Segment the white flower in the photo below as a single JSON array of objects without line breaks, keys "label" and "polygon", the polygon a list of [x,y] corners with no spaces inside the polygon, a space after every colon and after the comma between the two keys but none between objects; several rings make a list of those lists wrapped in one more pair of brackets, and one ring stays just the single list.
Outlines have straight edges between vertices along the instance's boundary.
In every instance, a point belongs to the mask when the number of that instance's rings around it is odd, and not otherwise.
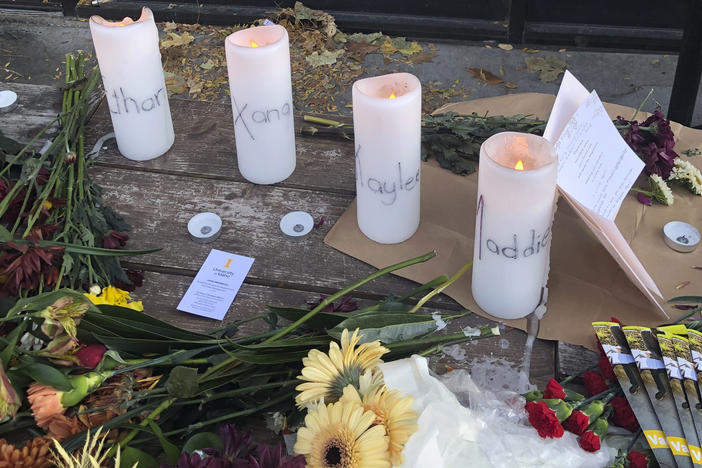
[{"label": "white flower", "polygon": [[672,192],[665,181],[657,174],[652,174],[649,178],[649,183],[651,190],[652,197],[659,202],[665,205],[672,205],[674,201],[674,197]]},{"label": "white flower", "polygon": [[101,294],[102,290],[99,285],[95,284],[91,286],[89,290],[90,293],[96,296],[98,296]]},{"label": "white flower", "polygon": [[689,191],[697,195],[702,196],[702,174],[698,168],[688,161],[683,160],[677,157],[674,161],[674,165],[669,180],[678,182],[686,186]]}]

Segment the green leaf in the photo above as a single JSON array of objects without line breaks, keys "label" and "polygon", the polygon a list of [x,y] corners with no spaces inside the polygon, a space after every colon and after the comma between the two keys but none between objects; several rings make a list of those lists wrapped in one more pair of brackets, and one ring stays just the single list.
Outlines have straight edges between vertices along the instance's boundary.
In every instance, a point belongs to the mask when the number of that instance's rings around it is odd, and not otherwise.
[{"label": "green leaf", "polygon": [[30,376],[33,379],[42,384],[50,386],[62,391],[67,391],[72,389],[70,382],[66,376],[61,372],[53,367],[40,363],[35,362],[24,367],[19,370]]},{"label": "green leaf", "polygon": [[197,369],[184,366],[176,366],[171,371],[168,379],[166,383],[166,390],[172,395],[181,398],[188,398],[193,396],[198,392]]},{"label": "green leaf", "polygon": [[222,442],[220,438],[217,434],[210,432],[201,432],[194,435],[187,440],[183,447],[182,452],[184,453],[191,454],[195,451],[207,448],[213,448],[219,450],[222,448]]},{"label": "green leaf", "polygon": [[149,421],[149,425],[150,427],[161,444],[161,445],[168,460],[169,464],[174,465],[176,464],[180,455],[180,450],[171,442],[167,440],[159,426],[153,421]]},{"label": "green leaf", "polygon": [[23,320],[14,330],[8,334],[6,338],[9,343],[2,351],[0,354],[0,359],[2,363],[3,368],[7,369],[9,361],[12,356],[17,345],[18,340],[24,332],[29,322],[27,320]]},{"label": "green leaf", "polygon": [[66,297],[72,297],[75,301],[83,302],[89,304],[89,310],[97,310],[93,304],[82,294],[73,290],[66,288],[23,299],[19,299],[13,308],[8,312],[8,316],[14,316],[24,312],[29,312],[40,311],[51,305],[59,299]]},{"label": "green leaf", "polygon": [[378,340],[386,344],[410,340],[427,334],[436,331],[437,327],[436,320],[426,315],[410,313],[387,313],[379,314],[374,312],[364,314],[354,315],[327,332],[331,336],[339,340],[344,329],[352,331],[359,327],[362,337],[359,343],[363,343]]},{"label": "green leaf", "polygon": [[[320,329],[331,328],[349,317],[349,314],[335,313],[320,312],[305,322],[307,326]],[[294,322],[310,312],[309,310],[296,308],[279,307],[269,306],[266,307],[273,313],[289,321]]]},{"label": "green leaf", "polygon": [[677,296],[679,297],[672,298],[667,301],[667,302],[672,303],[681,303],[679,302],[695,303],[699,304],[702,303],[702,296]]},{"label": "green leaf", "polygon": [[10,231],[3,226],[0,225],[0,242],[4,243],[10,241],[12,238]]},{"label": "green leaf", "polygon": [[157,468],[160,466],[154,457],[138,449],[127,446],[121,450],[120,468],[131,468],[138,463],[137,468]]},{"label": "green leaf", "polygon": [[239,345],[232,342],[233,345],[239,348],[246,349],[282,348],[301,347],[307,349],[313,347],[317,347],[325,345],[329,343],[328,337],[324,336],[302,336],[298,337],[271,342],[263,342],[252,345]]}]

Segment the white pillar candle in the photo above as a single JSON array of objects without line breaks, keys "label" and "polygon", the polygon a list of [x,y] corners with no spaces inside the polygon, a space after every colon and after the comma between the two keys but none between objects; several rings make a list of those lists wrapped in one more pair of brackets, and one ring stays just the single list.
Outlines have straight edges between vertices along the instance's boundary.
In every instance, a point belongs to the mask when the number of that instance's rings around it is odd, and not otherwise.
[{"label": "white pillar candle", "polygon": [[357,219],[360,230],[369,238],[379,243],[390,244],[402,242],[410,238],[418,228],[420,220],[421,111],[421,84],[415,76],[407,73],[397,73],[357,80],[352,89],[356,169]]},{"label": "white pillar candle", "polygon": [[226,38],[225,47],[233,113],[238,166],[243,177],[256,184],[272,184],[282,181],[292,174],[296,165],[295,142],[288,32],[280,25],[249,28],[235,32]]},{"label": "white pillar candle", "polygon": [[556,195],[557,157],[548,141],[539,136],[512,132],[503,132],[488,138],[481,147],[478,175],[478,200],[474,246],[474,260],[472,272],[472,292],[477,304],[486,312],[498,318],[511,319],[524,317],[534,311],[540,302],[542,289],[546,284],[548,274],[552,224]]},{"label": "white pillar candle", "polygon": [[127,17],[117,22],[108,21],[99,16],[91,16],[89,24],[119,150],[122,155],[133,160],[149,160],[164,154],[174,143],[174,133],[160,53],[158,31],[150,8],[143,8],[141,16],[136,22]]}]

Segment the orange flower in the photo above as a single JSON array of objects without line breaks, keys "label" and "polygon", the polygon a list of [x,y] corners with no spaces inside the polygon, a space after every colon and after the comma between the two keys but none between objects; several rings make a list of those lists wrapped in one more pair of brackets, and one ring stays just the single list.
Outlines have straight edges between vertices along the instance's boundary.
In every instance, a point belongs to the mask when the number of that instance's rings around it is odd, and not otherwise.
[{"label": "orange flower", "polygon": [[59,415],[55,415],[49,420],[47,429],[50,436],[60,442],[70,437],[71,436],[85,431],[88,427],[81,422],[77,417],[69,417],[60,413]]},{"label": "orange flower", "polygon": [[43,429],[47,429],[53,417],[59,415],[63,415],[66,409],[63,405],[61,401],[64,392],[59,391],[52,387],[35,382],[30,385],[27,394],[29,403],[30,403],[37,425]]}]

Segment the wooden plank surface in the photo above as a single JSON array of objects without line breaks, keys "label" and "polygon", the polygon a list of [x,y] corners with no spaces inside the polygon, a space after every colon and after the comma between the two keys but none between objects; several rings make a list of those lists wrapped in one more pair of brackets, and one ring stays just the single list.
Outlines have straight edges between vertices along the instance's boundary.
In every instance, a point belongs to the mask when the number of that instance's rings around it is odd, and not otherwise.
[{"label": "wooden plank surface", "polygon": [[[210,249],[216,248],[257,258],[224,323],[265,312],[265,304],[299,306],[321,294],[330,294],[375,270],[369,266],[323,244],[323,238],[354,197],[355,190],[353,148],[350,142],[313,137],[297,137],[297,169],[289,179],[273,186],[258,186],[246,182],[237,171],[231,110],[229,105],[171,99],[171,106],[177,141],[166,155],[148,162],[132,162],[119,155],[113,140],[106,144],[91,172],[97,183],[103,186],[105,201],[121,213],[131,225],[129,248],[163,247],[159,253],[129,259],[130,266],[147,270],[144,284],[133,296],[142,300],[148,313],[185,328],[203,331],[218,327],[221,323],[179,312],[175,308]],[[12,137],[24,139],[54,117],[60,95],[55,88],[24,85],[19,90],[28,112],[0,117],[0,128]],[[441,371],[445,363],[455,367],[466,367],[476,358],[502,359],[516,365],[522,362],[525,334],[517,330],[505,330],[502,337],[477,341],[463,346],[467,356],[460,361],[440,355],[432,359],[433,367]],[[200,211],[216,211],[224,220],[222,235],[213,244],[203,245],[190,242],[186,229],[187,219]],[[325,218],[324,225],[302,239],[288,238],[281,233],[277,223],[286,212],[299,209],[307,210],[316,219]],[[416,285],[408,280],[388,275],[352,294],[362,301],[407,292]],[[532,383],[542,384],[554,374],[555,343],[537,340],[531,366]],[[113,130],[104,104],[90,120],[86,142],[88,148],[101,136]],[[453,299],[441,295],[429,305],[429,311],[449,311],[462,309]],[[482,317],[470,315],[450,324],[451,332],[489,322]],[[264,324],[253,321],[241,329],[251,332]]]}]

